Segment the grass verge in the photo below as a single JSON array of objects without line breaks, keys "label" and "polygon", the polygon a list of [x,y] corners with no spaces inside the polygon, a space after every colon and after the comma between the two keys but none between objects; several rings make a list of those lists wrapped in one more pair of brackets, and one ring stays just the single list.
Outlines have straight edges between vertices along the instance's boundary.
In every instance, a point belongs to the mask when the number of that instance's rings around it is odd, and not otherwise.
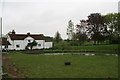
[{"label": "grass verge", "polygon": [[[113,78],[117,78],[118,76],[118,56],[90,56],[72,55],[40,55],[38,54],[34,55],[28,54],[24,54],[16,52],[17,53],[11,53],[7,55],[9,56],[11,61],[13,62],[15,66],[19,71],[22,74],[27,78],[106,78],[110,77]],[[64,63],[65,62],[71,62],[71,65],[69,66],[65,66]]]}]

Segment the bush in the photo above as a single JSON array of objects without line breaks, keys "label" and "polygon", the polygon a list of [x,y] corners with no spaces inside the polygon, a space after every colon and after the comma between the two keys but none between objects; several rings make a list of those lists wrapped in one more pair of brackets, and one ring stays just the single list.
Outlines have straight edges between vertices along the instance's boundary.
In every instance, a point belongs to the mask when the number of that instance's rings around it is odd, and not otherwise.
[{"label": "bush", "polygon": [[65,41],[62,41],[58,43],[55,43],[53,49],[56,50],[56,49],[61,50],[68,50],[70,45],[69,43]]},{"label": "bush", "polygon": [[112,40],[111,39],[110,44],[118,44],[118,40]]}]

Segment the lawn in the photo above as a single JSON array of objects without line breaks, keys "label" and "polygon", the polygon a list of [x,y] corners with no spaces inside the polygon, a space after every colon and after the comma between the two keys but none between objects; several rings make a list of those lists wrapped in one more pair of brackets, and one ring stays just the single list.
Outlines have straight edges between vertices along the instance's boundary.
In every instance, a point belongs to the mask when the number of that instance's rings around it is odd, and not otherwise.
[{"label": "lawn", "polygon": [[50,53],[63,52],[86,52],[86,51],[90,52],[94,53],[92,52],[97,53],[104,53],[102,54],[107,53],[115,54],[113,53],[118,54],[118,44],[114,44],[110,45],[94,45],[90,46],[92,45],[86,46],[69,46],[68,49],[62,50],[57,49],[59,50],[44,50],[45,53]]},{"label": "lawn", "polygon": [[98,51],[103,50],[109,51],[108,50],[112,51],[111,50],[119,49],[118,48],[118,44],[115,44],[111,45],[99,45],[87,46],[71,46],[71,49],[78,50],[78,49],[83,50]]},{"label": "lawn", "polygon": [[[16,53],[14,52],[7,55],[11,58],[10,59],[15,65],[18,69],[21,74],[28,78],[108,78],[106,77],[117,78],[118,76],[118,56],[91,56],[73,55],[48,55],[30,54],[24,54],[16,52]],[[64,62],[68,62],[69,60],[71,63],[71,65],[70,66],[66,66],[65,67]]]}]

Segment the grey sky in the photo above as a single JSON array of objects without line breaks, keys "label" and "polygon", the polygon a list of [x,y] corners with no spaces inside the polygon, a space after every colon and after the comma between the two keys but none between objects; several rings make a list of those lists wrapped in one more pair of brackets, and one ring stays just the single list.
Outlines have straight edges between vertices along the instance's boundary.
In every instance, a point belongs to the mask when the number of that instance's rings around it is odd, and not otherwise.
[{"label": "grey sky", "polygon": [[28,33],[26,32],[42,34],[50,36],[54,36],[55,34],[55,32],[59,31],[61,34],[62,38],[66,38],[66,30],[68,21],[71,19],[74,23],[75,24],[79,23],[79,20],[83,19],[87,19],[87,16],[91,13],[101,13],[102,15],[105,14],[118,12],[118,2],[119,0],[82,0],[4,0],[2,1],[3,9],[3,33],[5,34],[14,29],[16,32],[17,33]]},{"label": "grey sky", "polygon": [[120,14],[120,0],[118,3],[118,11]]}]

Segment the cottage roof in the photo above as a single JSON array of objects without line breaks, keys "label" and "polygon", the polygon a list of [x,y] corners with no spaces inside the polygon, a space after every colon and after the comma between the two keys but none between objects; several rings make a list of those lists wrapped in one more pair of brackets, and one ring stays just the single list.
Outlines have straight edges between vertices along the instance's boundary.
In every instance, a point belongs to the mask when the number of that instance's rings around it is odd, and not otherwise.
[{"label": "cottage roof", "polygon": [[45,40],[45,42],[53,42],[50,40]]},{"label": "cottage roof", "polygon": [[2,45],[11,45],[10,42],[5,39],[2,39]]},{"label": "cottage roof", "polygon": [[9,35],[12,41],[13,40],[23,40],[27,37],[31,37],[35,39],[36,40],[44,40],[44,35],[42,34],[33,34],[27,33],[29,34],[9,34]]}]

